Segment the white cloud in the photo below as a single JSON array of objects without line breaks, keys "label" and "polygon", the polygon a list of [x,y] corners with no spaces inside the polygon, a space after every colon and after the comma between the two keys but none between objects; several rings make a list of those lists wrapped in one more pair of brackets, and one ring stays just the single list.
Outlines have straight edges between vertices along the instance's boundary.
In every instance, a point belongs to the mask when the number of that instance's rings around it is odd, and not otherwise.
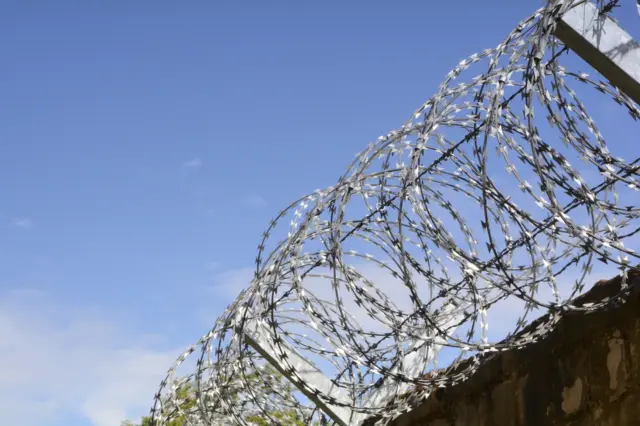
[{"label": "white cloud", "polygon": [[199,158],[193,158],[193,159],[186,161],[183,163],[183,167],[188,169],[197,170],[201,167],[203,163],[201,159]]},{"label": "white cloud", "polygon": [[[242,268],[234,269],[216,273],[213,279],[214,285],[210,287],[211,293],[215,295],[224,307],[234,301],[241,291],[249,286],[254,276],[255,268],[249,267]],[[219,310],[218,314],[222,312],[222,309]]]},{"label": "white cloud", "polygon": [[3,422],[28,426],[45,425],[59,421],[66,415],[85,416],[93,426],[113,426],[128,418],[137,419],[148,412],[160,381],[180,350],[159,350],[149,346],[150,336],[136,336],[128,332],[125,325],[65,306],[56,306],[44,295],[36,291],[20,291],[2,295],[0,299],[0,365],[6,366],[0,376],[0,410],[3,414]]},{"label": "white cloud", "polygon": [[214,261],[208,261],[210,262],[206,262],[204,266],[207,271],[214,271],[219,270],[220,266],[220,262]]},{"label": "white cloud", "polygon": [[[497,303],[488,310],[487,321],[489,325],[488,336],[490,342],[499,342],[514,330],[518,318],[524,311],[524,302],[514,295]],[[408,290],[401,281],[373,264],[360,263],[352,265],[390,299],[396,307],[406,312],[413,311],[413,304],[410,299]],[[237,297],[240,291],[248,287],[253,277],[254,268],[246,267],[226,271],[215,276],[214,280],[215,284],[211,289],[217,300],[229,304]],[[369,331],[381,331],[388,328],[378,319],[371,318],[362,307],[357,304],[353,295],[341,288],[341,297],[346,313],[353,315],[363,329]],[[336,300],[329,279],[311,278],[303,281],[302,285],[308,293],[312,293],[321,299],[331,301]],[[564,298],[568,296],[576,276],[572,274],[561,275],[558,282],[560,293]],[[587,278],[585,292],[598,280],[611,278],[616,273],[603,269]],[[419,295],[427,303],[428,285],[426,281],[415,276]],[[549,287],[541,285],[537,300],[552,301],[551,292]],[[455,352],[457,356],[458,350],[451,349],[442,351],[440,362],[450,363],[450,354]],[[536,310],[527,315],[528,323],[543,315],[546,311]],[[458,331],[458,338],[464,338],[469,326],[464,324]],[[211,324],[222,310],[208,313]],[[475,341],[479,343],[480,336],[479,331],[480,324],[476,324]],[[452,278],[455,282],[457,274],[452,271]],[[305,333],[312,334],[312,329],[305,329]]]},{"label": "white cloud", "polygon": [[262,196],[258,195],[251,195],[246,197],[245,197],[241,200],[244,205],[253,208],[261,208],[266,207],[267,203],[265,199]]},{"label": "white cloud", "polygon": [[35,226],[32,220],[28,218],[17,218],[13,220],[13,225],[16,227],[24,229],[31,229]]}]

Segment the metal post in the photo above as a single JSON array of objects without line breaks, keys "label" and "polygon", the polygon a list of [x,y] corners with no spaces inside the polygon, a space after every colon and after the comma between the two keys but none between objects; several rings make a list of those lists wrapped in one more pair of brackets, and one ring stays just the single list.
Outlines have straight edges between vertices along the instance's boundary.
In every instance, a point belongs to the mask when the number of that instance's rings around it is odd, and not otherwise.
[{"label": "metal post", "polygon": [[[351,415],[350,403],[341,388],[334,385],[328,377],[308,360],[300,355],[283,341],[279,342],[280,351],[276,349],[276,344],[271,337],[271,331],[255,319],[251,319],[245,325],[243,331],[246,342],[265,358],[265,360],[275,368],[308,398],[340,426],[349,426]],[[297,374],[302,379],[302,383],[294,378],[288,368],[275,355],[282,350],[285,354],[289,365],[294,368]],[[314,388],[321,393],[329,396],[346,406],[328,404],[314,393],[309,391],[309,387]]]},{"label": "metal post", "polygon": [[[428,329],[424,331],[423,336],[424,338],[410,343],[408,353],[401,361],[401,363],[392,369],[392,373],[399,373],[409,377],[418,377],[423,374],[426,366],[435,358],[442,347],[446,342],[445,338],[437,334],[435,330]],[[393,380],[389,380],[368,397],[364,405],[371,407],[380,407],[391,400],[394,396],[402,395],[410,391],[412,383],[399,382]],[[439,324],[439,328],[449,334],[453,333],[463,319],[463,314],[457,305],[448,302],[443,308],[441,314],[446,320]],[[354,424],[359,425],[366,419],[366,414],[357,413],[354,417]],[[434,343],[425,344],[423,343],[429,340]]]},{"label": "metal post", "polygon": [[[242,330],[247,343],[260,354],[289,381],[308,398],[312,401],[328,416],[340,426],[359,425],[367,418],[366,414],[354,412],[351,408],[351,400],[344,390],[338,387],[319,369],[283,341],[279,342],[279,350],[276,349],[276,344],[271,336],[271,331],[254,318],[246,321]],[[411,377],[416,377],[423,373],[426,366],[437,354],[445,341],[444,337],[438,336],[434,338],[435,334],[433,330],[426,330],[424,336],[433,338],[434,343],[425,345],[423,341],[410,344],[408,353],[392,371]],[[387,380],[380,388],[366,399],[365,406],[381,406],[395,396],[409,390],[411,383],[399,383],[393,380]],[[442,312],[449,317],[446,323],[440,324],[440,329],[450,333],[457,327],[462,319],[462,314],[458,313],[454,305],[450,303],[443,308]],[[301,381],[294,378],[289,369],[275,354],[284,351],[289,365],[294,368]],[[314,389],[343,405],[336,405],[328,403],[308,389]],[[424,346],[418,347],[421,342]]]},{"label": "metal post", "polygon": [[574,7],[566,13],[558,23],[555,34],[565,45],[574,51],[615,86],[640,105],[640,44],[611,18],[600,14],[599,9],[592,3],[587,1]]}]

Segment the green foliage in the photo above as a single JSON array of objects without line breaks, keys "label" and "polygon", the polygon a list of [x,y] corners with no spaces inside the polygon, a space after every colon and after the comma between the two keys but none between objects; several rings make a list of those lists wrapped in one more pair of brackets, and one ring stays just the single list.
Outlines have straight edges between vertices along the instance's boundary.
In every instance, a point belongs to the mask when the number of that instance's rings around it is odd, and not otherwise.
[{"label": "green foliage", "polygon": [[[297,415],[299,414],[293,410],[285,411],[279,411],[271,412],[267,413],[274,419],[284,425],[301,426],[305,426],[304,421]],[[257,426],[272,426],[269,420],[260,416],[248,416],[246,419],[248,423]]]},{"label": "green foliage", "polygon": [[[179,387],[176,391],[176,396],[179,401],[183,401],[181,405],[181,410],[187,412],[195,406],[195,398],[192,398],[193,390],[191,383],[187,383],[186,385]],[[120,426],[152,426],[152,419],[148,416],[143,416],[139,424],[136,424],[130,421],[123,421]],[[172,419],[165,426],[186,426],[187,422],[183,415],[181,414],[177,416],[172,416]],[[167,413],[162,413],[166,415]]]},{"label": "green foliage", "polygon": [[121,422],[120,426],[151,426],[151,418],[147,416],[143,416],[141,420],[140,424],[136,424],[129,420]]},{"label": "green foliage", "polygon": [[[289,426],[305,426],[307,425],[297,411],[293,409],[282,410],[275,407],[273,410],[267,410],[267,416],[263,415],[249,415],[244,419],[248,424],[258,426],[274,426],[274,420],[276,425]],[[249,382],[255,382],[255,394],[268,395],[273,395],[273,391],[265,381],[264,376],[271,376],[273,380],[278,381],[278,388],[283,390],[285,395],[289,395],[291,399],[294,399],[293,394],[295,389],[291,383],[285,380],[283,376],[275,369],[267,364],[261,373],[255,372],[248,373],[245,379]],[[181,411],[188,412],[196,405],[193,386],[189,381],[187,384],[177,389],[176,394],[178,400],[183,401],[180,407]],[[171,407],[167,407],[167,412],[162,415],[166,418],[168,414],[171,419],[165,426],[187,426],[187,422],[183,414],[178,415],[178,410]],[[151,418],[145,415],[138,424],[128,421],[122,422],[120,426],[151,426]],[[229,389],[229,395],[233,398],[237,398],[238,389]]]}]

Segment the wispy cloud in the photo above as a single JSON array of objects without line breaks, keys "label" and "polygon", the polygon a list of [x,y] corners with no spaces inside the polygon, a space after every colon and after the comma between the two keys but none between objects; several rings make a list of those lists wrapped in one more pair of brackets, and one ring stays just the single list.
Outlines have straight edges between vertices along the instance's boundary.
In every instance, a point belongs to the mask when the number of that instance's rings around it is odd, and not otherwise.
[{"label": "wispy cloud", "polygon": [[13,220],[13,225],[16,227],[24,229],[30,229],[34,228],[35,225],[31,219],[27,218],[17,218]]},{"label": "wispy cloud", "polygon": [[7,424],[19,424],[27,426],[58,424],[67,415],[86,417],[93,426],[113,426],[128,418],[137,419],[147,413],[157,386],[179,351],[155,349],[149,345],[147,336],[132,335],[125,325],[74,310],[72,307],[56,305],[39,292],[14,292],[0,296],[0,333],[3,337],[0,343],[0,364],[8,366],[0,377],[0,409]]},{"label": "wispy cloud", "polygon": [[215,263],[215,269],[210,269],[212,284],[207,290],[212,297],[212,303],[207,304],[203,307],[198,309],[196,314],[206,327],[210,326],[223,311],[225,307],[234,301],[243,289],[247,288],[250,284],[254,276],[255,267],[249,267],[224,270],[219,267],[221,266]]},{"label": "wispy cloud", "polygon": [[220,262],[214,261],[208,261],[210,262],[206,262],[205,267],[206,270],[210,271],[214,271],[219,269],[220,267]]},{"label": "wispy cloud", "polygon": [[214,285],[212,289],[213,292],[225,298],[225,301],[229,302],[233,301],[240,292],[245,288],[249,286],[254,276],[255,267],[246,267],[242,268],[232,269],[217,273],[214,278]]},{"label": "wispy cloud", "polygon": [[187,169],[196,170],[200,169],[203,163],[201,159],[199,158],[193,158],[193,159],[186,161],[183,163],[183,167]]},{"label": "wispy cloud", "polygon": [[246,206],[252,208],[262,208],[266,207],[267,203],[265,199],[262,196],[258,195],[249,195],[251,196],[247,196],[242,199],[242,203]]},{"label": "wispy cloud", "polygon": [[[518,317],[524,313],[524,302],[514,296],[495,304],[488,310],[487,319],[489,326],[488,337],[490,342],[499,342],[514,330]],[[356,270],[375,283],[376,288],[388,297],[397,309],[407,312],[413,311],[415,308],[408,292],[401,281],[372,264],[355,264]],[[217,302],[231,303],[241,291],[249,286],[253,278],[254,268],[247,267],[225,271],[215,275],[214,284],[210,289]],[[364,330],[378,332],[390,329],[381,321],[382,315],[373,319],[357,301],[352,293],[341,287],[341,301],[347,315],[352,316]],[[307,294],[312,294],[322,300],[335,303],[335,297],[331,280],[314,277],[303,280],[301,284]],[[418,293],[424,302],[429,301],[429,283],[415,276]],[[561,294],[568,295],[576,276],[571,275],[563,276],[559,285]],[[588,286],[601,279],[611,278],[613,274],[608,271],[601,271],[591,275],[587,282]],[[551,289],[542,285],[537,296],[538,300],[552,301]],[[443,350],[438,362],[447,364],[452,361],[451,353],[458,354],[457,350]],[[459,338],[465,338],[465,334],[469,329],[470,323],[466,323],[455,331]],[[526,317],[529,322],[546,313],[542,310],[536,310]],[[311,335],[313,330],[300,326],[295,330]],[[223,309],[208,313],[209,320],[215,318]],[[474,340],[479,343],[480,335],[478,331],[474,335]],[[325,273],[319,270],[314,272]]]}]

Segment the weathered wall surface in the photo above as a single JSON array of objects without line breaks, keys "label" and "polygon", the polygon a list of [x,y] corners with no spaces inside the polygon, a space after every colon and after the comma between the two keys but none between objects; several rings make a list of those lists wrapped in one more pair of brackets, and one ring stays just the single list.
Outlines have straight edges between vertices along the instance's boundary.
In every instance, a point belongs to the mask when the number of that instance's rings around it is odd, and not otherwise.
[{"label": "weathered wall surface", "polygon": [[[504,352],[485,362],[474,376],[464,383],[435,392],[421,405],[396,420],[392,426],[543,426],[547,425],[602,426],[640,425],[640,295],[636,292],[622,305],[606,311],[587,314],[572,314],[562,319],[556,330],[544,339],[521,350]],[[619,287],[619,279],[597,283],[588,293],[578,299],[582,303],[599,300],[615,293]],[[635,289],[640,288],[640,273],[632,270],[631,282]]]}]

